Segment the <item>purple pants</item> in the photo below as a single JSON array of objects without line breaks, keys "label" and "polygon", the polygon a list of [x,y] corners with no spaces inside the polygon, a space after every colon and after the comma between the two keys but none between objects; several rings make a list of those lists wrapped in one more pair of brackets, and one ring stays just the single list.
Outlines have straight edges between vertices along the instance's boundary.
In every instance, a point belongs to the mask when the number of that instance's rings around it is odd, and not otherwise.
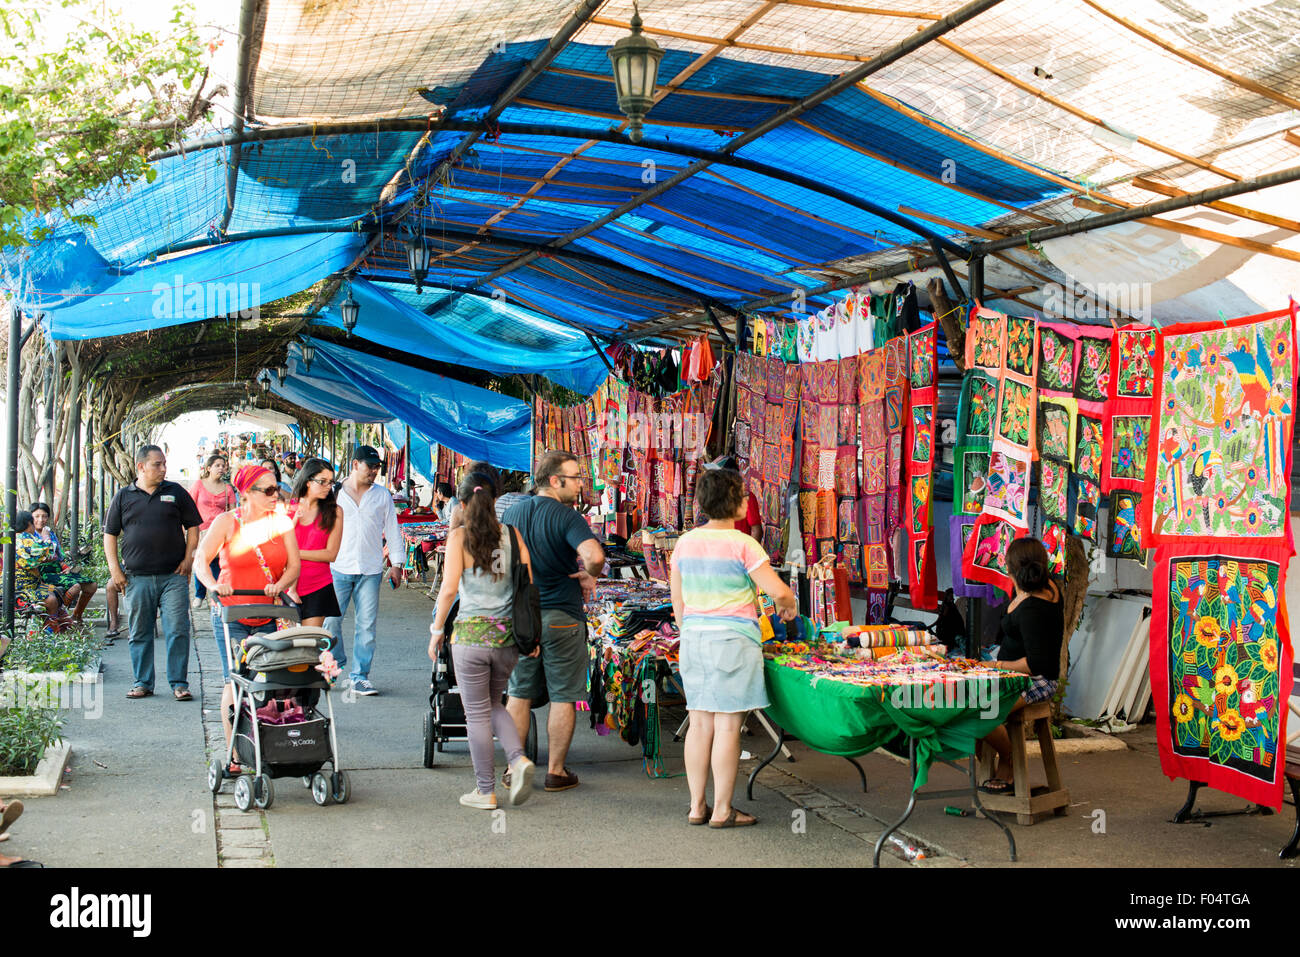
[{"label": "purple pants", "polygon": [[495,778],[493,734],[500,742],[509,765],[524,753],[514,722],[501,702],[511,674],[518,660],[518,650],[513,646],[497,648],[452,643],[451,650],[456,679],[465,712],[470,751],[478,791],[484,795],[495,791]]}]

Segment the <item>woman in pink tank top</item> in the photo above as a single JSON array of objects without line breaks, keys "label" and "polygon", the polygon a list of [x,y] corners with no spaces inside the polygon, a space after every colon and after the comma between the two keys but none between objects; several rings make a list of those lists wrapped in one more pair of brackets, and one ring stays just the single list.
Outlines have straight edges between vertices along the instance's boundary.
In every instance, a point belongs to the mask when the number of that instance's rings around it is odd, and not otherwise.
[{"label": "woman in pink tank top", "polygon": [[342,617],[334,590],[330,564],[337,556],[342,535],[344,516],[336,501],[333,488],[334,472],[329,463],[320,458],[313,458],[304,463],[295,480],[291,510],[301,561],[301,570],[296,589],[300,604],[301,623],[305,626],[322,627],[326,617]]}]

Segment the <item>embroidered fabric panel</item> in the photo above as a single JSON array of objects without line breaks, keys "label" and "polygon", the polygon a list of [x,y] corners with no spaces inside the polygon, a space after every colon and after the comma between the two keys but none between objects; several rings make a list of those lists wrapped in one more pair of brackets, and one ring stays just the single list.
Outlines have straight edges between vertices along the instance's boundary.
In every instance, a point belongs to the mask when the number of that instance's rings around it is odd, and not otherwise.
[{"label": "embroidered fabric panel", "polygon": [[1122,327],[1115,332],[1112,345],[1111,398],[1123,399],[1130,398],[1150,400],[1154,394],[1154,362],[1158,333],[1154,328],[1134,325]]},{"label": "embroidered fabric panel", "polygon": [[957,410],[958,436],[954,456],[954,514],[978,515],[982,508],[987,479],[992,434],[999,392],[998,381],[981,372],[969,372],[964,377]]},{"label": "embroidered fabric panel", "polygon": [[1072,464],[1075,460],[1077,401],[1071,398],[1056,398],[1040,397],[1038,405],[1038,449],[1041,456]]},{"label": "embroidered fabric panel", "polygon": [[1101,494],[1099,485],[1094,481],[1083,476],[1071,473],[1072,496],[1074,500],[1072,530],[1074,534],[1094,544],[1098,544],[1098,518]]},{"label": "embroidered fabric panel", "polygon": [[1048,563],[1049,573],[1059,578],[1064,578],[1066,567],[1066,543],[1068,536],[1068,528],[1056,521],[1046,521],[1043,528],[1042,541],[1048,556]]},{"label": "embroidered fabric panel", "polygon": [[1140,562],[1146,561],[1146,549],[1141,546],[1137,516],[1142,493],[1123,489],[1110,492],[1107,498],[1107,522],[1106,553],[1108,557],[1130,559]]},{"label": "embroidered fabric panel", "polygon": [[991,451],[987,484],[983,504],[983,514],[999,517],[1017,525],[1027,525],[1030,461],[1022,450],[1005,443],[995,442]]},{"label": "embroidered fabric panel", "polygon": [[1154,603],[1151,631],[1151,677],[1162,771],[1169,777],[1185,777],[1277,810],[1282,807],[1284,758],[1288,705],[1293,683],[1293,656],[1283,592],[1288,558],[1286,548],[1245,544],[1228,555],[1214,546],[1158,545],[1155,557],[1155,594],[1167,597]]},{"label": "embroidered fabric panel", "polygon": [[1145,485],[1145,474],[1148,461],[1151,423],[1149,400],[1114,400],[1108,407],[1109,414],[1105,422],[1105,451],[1102,485],[1108,491],[1119,489],[1141,492]]},{"label": "embroidered fabric panel", "polygon": [[973,532],[967,542],[962,558],[962,572],[967,581],[981,582],[994,586],[1009,595],[1013,593],[1013,584],[1007,572],[1006,551],[1011,542],[1028,534],[1026,527],[1016,525],[990,514],[984,514],[978,518]]},{"label": "embroidered fabric panel", "polygon": [[934,426],[937,398],[935,379],[937,364],[937,325],[933,321],[908,337],[910,377],[907,422],[907,492],[906,518],[909,565],[909,590],[913,608],[932,609],[937,607],[937,573],[934,547],[933,508]]},{"label": "embroidered fabric panel", "polygon": [[1070,504],[1071,482],[1071,473],[1068,465],[1044,456],[1039,463],[1039,504],[1044,518],[1062,524],[1070,523],[1072,514]]},{"label": "embroidered fabric panel", "polygon": [[1075,385],[1075,397],[1083,401],[1104,402],[1109,398],[1111,340],[1109,336],[1103,337],[1081,335],[1078,341],[1079,349],[1078,368]]},{"label": "embroidered fabric panel", "polygon": [[1071,325],[1045,323],[1039,323],[1038,366],[1037,383],[1041,397],[1047,395],[1073,396],[1079,352],[1078,345],[1078,327]]},{"label": "embroidered fabric panel", "polygon": [[1217,542],[1228,539],[1290,546],[1290,476],[1295,404],[1295,317],[1293,309],[1235,320],[1223,325],[1215,323],[1185,324],[1164,329],[1158,338],[1154,366],[1156,377],[1154,438],[1149,444],[1141,522],[1143,544]]},{"label": "embroidered fabric panel", "polygon": [[952,585],[954,597],[991,599],[996,591],[987,584],[968,582],[962,573],[962,556],[967,543],[973,533],[978,518],[973,515],[951,515],[949,521],[949,549],[950,567],[952,571]]}]

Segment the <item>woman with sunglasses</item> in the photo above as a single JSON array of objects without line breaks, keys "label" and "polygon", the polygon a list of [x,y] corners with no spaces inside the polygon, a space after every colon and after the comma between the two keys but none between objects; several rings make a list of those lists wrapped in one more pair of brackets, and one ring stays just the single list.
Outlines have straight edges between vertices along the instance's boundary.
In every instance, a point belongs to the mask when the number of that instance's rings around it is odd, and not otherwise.
[{"label": "woman with sunglasses", "polygon": [[330,464],[321,458],[311,458],[304,463],[296,478],[293,491],[294,503],[290,511],[300,555],[301,572],[295,589],[299,597],[301,622],[305,626],[322,627],[326,617],[342,617],[334,588],[330,565],[337,557],[342,537],[344,517],[336,501],[333,483],[335,474]]},{"label": "woman with sunglasses", "polygon": [[[213,606],[212,623],[226,684],[223,692],[221,712],[227,743],[231,732],[229,709],[233,699],[220,606],[269,604],[298,581],[300,570],[299,550],[292,519],[277,510],[279,489],[272,473],[260,465],[247,464],[238,470],[233,483],[240,496],[241,504],[236,510],[218,515],[198,547],[194,570],[207,589],[217,595],[219,604]],[[228,623],[232,652],[237,651],[240,641],[253,634],[275,631],[275,618],[248,618]],[[220,576],[214,580],[208,564],[219,555]],[[263,592],[256,596],[233,596],[234,590]]]}]

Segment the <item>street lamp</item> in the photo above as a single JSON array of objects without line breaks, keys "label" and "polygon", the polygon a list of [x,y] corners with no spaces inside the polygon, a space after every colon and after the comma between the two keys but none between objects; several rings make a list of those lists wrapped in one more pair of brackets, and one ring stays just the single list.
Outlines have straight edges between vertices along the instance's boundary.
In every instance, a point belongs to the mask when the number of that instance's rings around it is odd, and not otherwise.
[{"label": "street lamp", "polygon": [[278,382],[281,388],[284,386],[287,375],[287,367],[284,365],[279,365],[275,370]]},{"label": "street lamp", "polygon": [[413,233],[406,243],[406,249],[409,273],[415,284],[417,294],[422,293],[422,283],[428,273],[431,256],[431,251],[425,242],[421,231],[418,235]]},{"label": "street lamp", "polygon": [[305,340],[301,346],[301,354],[303,365],[303,370],[305,374],[309,374],[311,364],[315,357],[315,349],[309,340]]},{"label": "street lamp", "polygon": [[642,140],[642,121],[654,103],[653,97],[659,63],[665,51],[654,41],[642,35],[642,23],[636,4],[630,24],[631,34],[619,40],[607,54],[612,64],[618,107],[630,119],[629,139],[635,143]]},{"label": "street lamp", "polygon": [[271,387],[270,374],[269,370],[263,370],[263,372],[258,379],[260,388],[263,393],[268,393]]},{"label": "street lamp", "polygon": [[[351,285],[349,281],[347,299],[340,304],[343,325],[350,337],[357,324],[360,305],[353,299]],[[427,270],[427,257],[426,259],[426,272]],[[424,274],[420,276],[421,280]]]}]

